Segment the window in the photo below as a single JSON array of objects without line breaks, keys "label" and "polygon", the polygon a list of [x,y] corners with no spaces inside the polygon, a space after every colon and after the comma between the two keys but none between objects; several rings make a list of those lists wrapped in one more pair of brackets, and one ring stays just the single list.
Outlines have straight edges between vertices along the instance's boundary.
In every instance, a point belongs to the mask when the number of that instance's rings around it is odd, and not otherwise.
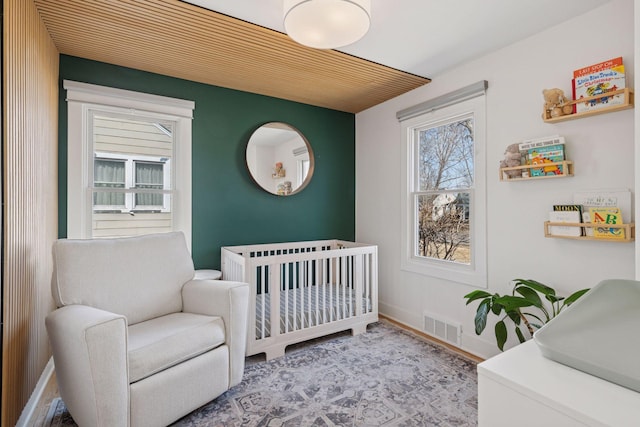
[{"label": "window", "polygon": [[190,244],[191,232],[191,130],[192,102],[73,82],[65,81],[69,111],[68,170],[68,237],[75,238],[126,236],[177,230],[182,230]]},{"label": "window", "polygon": [[[164,182],[164,171],[166,163],[158,162],[135,161],[135,178],[134,187],[138,189],[161,190],[166,189]],[[147,207],[165,208],[163,195],[158,193],[148,193],[136,192],[134,208],[149,208]]]},{"label": "window", "polygon": [[[126,184],[125,173],[125,166],[126,162],[124,160],[96,158],[94,162],[94,188],[98,189],[105,188],[117,188],[124,189]],[[125,194],[121,193],[101,191],[94,192],[93,202],[94,210],[118,210],[125,209]]]},{"label": "window", "polygon": [[297,165],[296,188],[300,187],[303,183],[309,173],[310,167],[310,159],[304,159],[302,160],[298,160]]},{"label": "window", "polygon": [[[96,151],[94,161],[93,200],[93,214],[110,213],[135,213],[144,212],[148,213],[171,212],[171,184],[170,180],[171,172],[171,159],[166,157],[145,156],[122,152],[117,154]],[[131,193],[124,190],[134,188],[139,190]],[[126,145],[119,149],[125,151],[126,147],[131,147]]]},{"label": "window", "polygon": [[440,107],[431,105],[427,111],[402,121],[403,137],[404,176],[403,185],[403,246],[401,266],[405,270],[482,287],[486,287],[486,222],[484,158],[485,142],[484,90],[475,96]]},{"label": "window", "polygon": [[416,256],[469,264],[471,254],[469,230],[470,209],[469,198],[473,185],[474,156],[473,115],[460,117],[444,123],[431,123],[422,128],[416,129],[414,168],[416,175],[412,192],[413,204],[416,210]]}]

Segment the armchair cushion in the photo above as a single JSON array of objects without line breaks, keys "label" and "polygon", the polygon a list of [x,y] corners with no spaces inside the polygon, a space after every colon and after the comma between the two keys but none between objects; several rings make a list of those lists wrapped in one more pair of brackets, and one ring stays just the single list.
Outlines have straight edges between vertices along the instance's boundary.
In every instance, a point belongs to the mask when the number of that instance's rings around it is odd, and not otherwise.
[{"label": "armchair cushion", "polygon": [[225,325],[220,317],[186,313],[174,313],[129,326],[128,334],[129,381],[133,383],[168,368],[211,350],[225,343]]},{"label": "armchair cushion", "polygon": [[52,294],[58,307],[71,304],[85,305],[124,315],[130,325],[155,317],[182,311],[182,303],[181,292],[182,286],[194,276],[193,262],[182,233],[174,232],[137,237],[90,240],[63,239],[54,243],[54,272],[52,282]]}]

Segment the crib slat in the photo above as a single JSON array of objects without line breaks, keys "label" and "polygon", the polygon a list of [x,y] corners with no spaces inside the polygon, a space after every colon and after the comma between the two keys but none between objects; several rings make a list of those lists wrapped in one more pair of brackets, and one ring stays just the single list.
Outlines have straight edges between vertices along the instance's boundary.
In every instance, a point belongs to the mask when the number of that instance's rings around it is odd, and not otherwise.
[{"label": "crib slat", "polygon": [[289,276],[289,271],[288,264],[283,264],[284,268],[284,281],[281,287],[285,293],[284,311],[285,333],[289,332],[289,323],[290,319],[289,312],[289,294],[288,290]]},{"label": "crib slat", "polygon": [[319,325],[321,322],[318,309],[319,305],[319,300],[318,302],[319,296],[320,283],[319,280],[319,266],[320,262],[316,261],[314,261],[315,269],[315,313],[316,325]]},{"label": "crib slat", "polygon": [[349,286],[347,291],[349,304],[349,317],[354,317],[354,300],[353,302],[355,280],[354,276],[355,272],[355,260],[356,258],[353,254],[350,258],[349,284]]},{"label": "crib slat", "polygon": [[340,314],[339,315],[339,319],[344,319],[346,314],[344,307],[344,287],[346,279],[346,258],[342,255],[340,258],[340,278],[336,286],[337,286],[336,290],[339,296],[338,305]]},{"label": "crib slat", "polygon": [[[331,258],[331,262],[329,264],[329,275],[330,279],[329,286],[329,299],[332,303],[333,305],[333,294],[335,279],[334,274],[335,276],[335,264],[336,260],[335,258]],[[334,312],[333,307],[330,307],[329,312],[330,310],[330,316],[329,321],[332,322],[335,320],[334,317]]]},{"label": "crib slat", "polygon": [[264,284],[264,267],[258,270],[259,267],[256,267],[257,272],[256,276],[259,275],[260,277],[258,290],[260,293],[258,296],[260,307],[260,319],[259,323],[260,327],[259,335],[259,339],[264,339],[265,335],[265,326],[266,298],[266,292]]},{"label": "crib slat", "polygon": [[280,321],[281,297],[280,291],[281,271],[277,263],[267,263],[265,259],[264,264],[268,266],[269,274],[269,284],[270,306],[271,310],[270,314],[269,333],[270,339],[276,339],[281,333]]},{"label": "crib slat", "polygon": [[355,256],[354,287],[354,293],[355,305],[355,316],[360,316],[363,312],[362,301],[363,289],[363,285],[366,286],[363,282],[364,273],[363,268],[363,264],[366,263],[366,257],[362,255]]},{"label": "crib slat", "polygon": [[312,290],[311,285],[312,281],[310,277],[311,271],[310,265],[311,261],[304,261],[304,269],[305,285],[305,289],[307,289],[307,307],[306,311],[307,315],[307,327],[311,327],[315,325],[312,322]]},{"label": "crib slat", "polygon": [[[361,288],[362,290],[358,295],[364,295],[368,301],[369,296],[370,284],[369,265],[370,259],[368,254],[362,256],[364,263],[364,267],[363,276],[364,282]],[[362,310],[362,314],[363,313],[369,312],[368,307],[365,305]],[[362,299],[359,296],[358,299]]]},{"label": "crib slat", "polygon": [[327,276],[327,268],[329,268],[329,259],[327,258],[323,258],[323,266],[322,271],[324,275],[322,283],[323,300],[322,307],[323,320],[323,324],[327,322],[326,292]]},{"label": "crib slat", "polygon": [[295,269],[296,265],[296,263],[292,263],[293,269],[294,267],[293,276],[293,301],[294,303],[292,309],[293,313],[293,331],[298,330],[297,319],[298,292],[297,285],[297,277]]}]

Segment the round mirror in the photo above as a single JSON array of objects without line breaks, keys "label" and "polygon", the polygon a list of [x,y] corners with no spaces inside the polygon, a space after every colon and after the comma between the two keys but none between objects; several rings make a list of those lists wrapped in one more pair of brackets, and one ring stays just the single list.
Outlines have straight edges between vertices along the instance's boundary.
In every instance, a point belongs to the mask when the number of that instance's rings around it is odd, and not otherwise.
[{"label": "round mirror", "polygon": [[255,182],[267,192],[277,195],[292,195],[302,190],[310,181],[314,168],[314,161],[312,149],[307,140],[298,130],[287,124],[279,122],[272,122],[261,126],[251,136],[247,145],[246,154],[246,161],[248,169]]}]

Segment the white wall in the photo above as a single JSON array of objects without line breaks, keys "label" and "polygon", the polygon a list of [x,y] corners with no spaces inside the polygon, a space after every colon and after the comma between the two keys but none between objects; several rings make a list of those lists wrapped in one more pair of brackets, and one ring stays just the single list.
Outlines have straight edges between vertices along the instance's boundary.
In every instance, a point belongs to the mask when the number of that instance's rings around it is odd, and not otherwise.
[{"label": "white wall", "polygon": [[[462,348],[486,358],[497,352],[491,324],[480,338],[475,335],[473,320],[476,304],[465,306],[464,295],[475,288],[469,286],[402,271],[400,267],[400,249],[401,133],[395,112],[481,80],[487,80],[487,130],[488,280],[490,292],[510,292],[510,280],[519,277],[536,279],[555,287],[563,294],[594,285],[604,278],[633,278],[635,273],[635,244],[550,239],[543,236],[543,223],[553,203],[570,203],[574,191],[609,188],[634,188],[634,109],[555,124],[544,123],[541,118],[543,100],[541,89],[558,87],[570,94],[570,80],[574,69],[618,56],[623,56],[628,76],[627,86],[634,88],[634,27],[633,0],[612,0],[612,2],[568,22],[437,76],[427,85],[358,114],[356,119],[356,237],[358,241],[377,244],[379,248],[380,312],[420,330],[422,313],[426,310],[463,325]],[[574,161],[575,176],[569,178],[512,182],[499,182],[498,166],[507,145],[525,139],[547,136],[559,133],[566,138],[568,157]]]},{"label": "white wall", "polygon": [[292,139],[283,142],[279,144],[275,152],[275,160],[283,163],[283,167],[286,172],[286,177],[282,179],[277,180],[277,184],[287,181],[291,181],[294,191],[301,183],[298,177],[298,161],[304,160],[308,160],[309,158],[308,154],[297,156],[294,155],[294,149],[300,148],[304,147],[304,143],[297,134]]}]

